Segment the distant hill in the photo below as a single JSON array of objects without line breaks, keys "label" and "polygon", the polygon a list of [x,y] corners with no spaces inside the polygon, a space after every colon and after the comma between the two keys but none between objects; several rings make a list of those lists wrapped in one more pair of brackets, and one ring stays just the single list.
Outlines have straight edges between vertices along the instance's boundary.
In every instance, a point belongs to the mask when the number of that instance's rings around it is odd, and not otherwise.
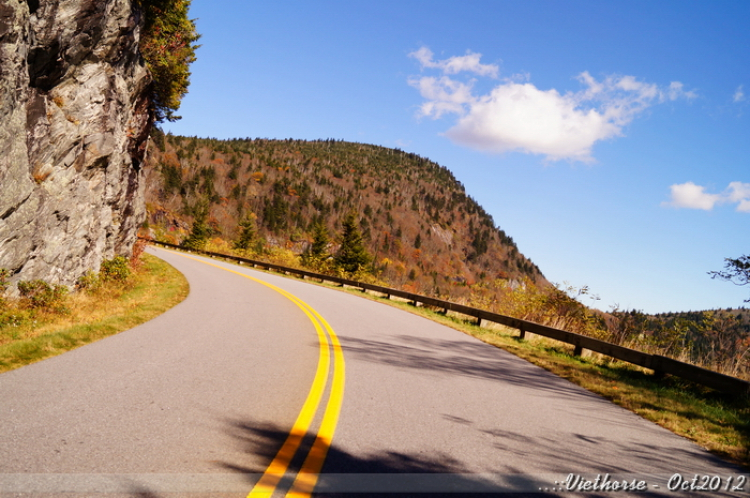
[{"label": "distant hill", "polygon": [[334,252],[343,217],[352,209],[357,209],[361,230],[368,249],[374,257],[373,272],[391,285],[438,296],[452,296],[475,283],[497,279],[516,280],[528,279],[537,284],[548,285],[546,280],[536,265],[521,253],[511,237],[495,225],[493,218],[470,197],[448,169],[417,155],[379,146],[333,140],[319,141],[251,139],[223,140],[194,138],[166,135],[156,130],[147,159],[146,197],[149,227],[176,243],[185,237],[200,206],[209,206],[209,223],[215,235],[225,240],[236,240],[240,221],[251,213],[255,218],[259,237],[265,247],[283,247],[299,254],[311,243],[313,223],[318,219],[330,232]]}]

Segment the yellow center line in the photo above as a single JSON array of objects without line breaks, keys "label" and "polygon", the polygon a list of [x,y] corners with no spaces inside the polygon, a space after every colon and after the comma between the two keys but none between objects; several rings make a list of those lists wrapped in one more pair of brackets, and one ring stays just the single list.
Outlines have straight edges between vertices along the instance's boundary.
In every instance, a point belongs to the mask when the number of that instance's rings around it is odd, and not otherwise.
[{"label": "yellow center line", "polygon": [[323,317],[309,305],[292,294],[274,285],[240,272],[181,253],[163,249],[186,258],[233,273],[261,284],[281,294],[297,305],[313,323],[318,337],[320,351],[317,369],[310,391],[297,418],[284,443],[261,477],[250,492],[248,498],[271,497],[290,464],[310,426],[322,399],[327,383],[331,360],[328,337],[333,350],[334,366],[332,386],[322,421],[314,442],[287,496],[298,498],[304,498],[310,496],[315,486],[332,441],[342,405],[345,380],[344,359],[340,343],[334,331]]},{"label": "yellow center line", "polygon": [[299,472],[291,489],[285,496],[295,498],[304,498],[311,495],[317,482],[318,478],[332,441],[337,424],[343,399],[344,387],[344,359],[342,349],[337,337],[329,325],[316,311],[311,309],[327,330],[331,338],[331,342],[334,353],[334,370],[332,386],[328,404],[315,441]]}]

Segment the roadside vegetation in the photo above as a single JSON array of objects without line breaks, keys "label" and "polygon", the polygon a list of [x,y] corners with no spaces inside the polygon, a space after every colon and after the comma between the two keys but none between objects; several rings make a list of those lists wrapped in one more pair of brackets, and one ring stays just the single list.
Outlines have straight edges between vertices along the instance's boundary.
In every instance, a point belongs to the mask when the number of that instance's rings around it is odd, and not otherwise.
[{"label": "roadside vegetation", "polygon": [[[131,260],[121,257],[103,262],[100,272],[87,274],[80,281],[75,292],[69,292],[67,288],[37,280],[17,283],[21,297],[0,299],[0,372],[11,370],[64,352],[144,323],[182,301],[188,294],[188,284],[182,275],[165,262],[147,254],[138,254]],[[7,273],[0,271],[0,286],[7,286]],[[142,251],[143,245],[139,244],[137,253]]]}]

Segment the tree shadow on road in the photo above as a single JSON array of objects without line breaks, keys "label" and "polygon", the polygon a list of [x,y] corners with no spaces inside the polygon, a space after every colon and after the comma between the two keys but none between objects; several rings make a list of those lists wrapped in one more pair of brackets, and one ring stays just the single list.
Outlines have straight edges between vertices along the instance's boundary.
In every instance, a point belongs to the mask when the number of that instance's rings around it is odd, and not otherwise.
[{"label": "tree shadow on road", "polygon": [[524,360],[496,347],[468,337],[457,340],[430,338],[421,338],[405,335],[399,335],[385,341],[339,336],[347,356],[359,360],[428,373],[456,375],[517,385],[528,389],[530,393],[542,396],[553,395],[557,397],[568,396],[596,398],[600,397]]},{"label": "tree shadow on road", "polygon": [[[500,489],[483,475],[473,475],[456,460],[445,454],[430,455],[394,452],[382,452],[359,456],[346,452],[334,444],[330,447],[314,496],[322,498],[352,496],[360,498],[375,497],[453,497],[487,497],[500,492],[513,492],[513,489]],[[223,462],[219,464],[224,468],[247,476],[248,486],[252,487],[288,436],[288,431],[273,423],[248,420],[233,420],[227,422],[229,432],[242,448],[244,454],[262,457],[262,465],[237,462]],[[300,449],[290,465],[288,472],[292,477],[282,480],[282,485],[289,487],[314,439],[314,434],[307,433]],[[537,484],[519,474],[514,484],[520,489]],[[557,496],[552,493],[536,493],[528,490],[514,494],[514,496]]]}]

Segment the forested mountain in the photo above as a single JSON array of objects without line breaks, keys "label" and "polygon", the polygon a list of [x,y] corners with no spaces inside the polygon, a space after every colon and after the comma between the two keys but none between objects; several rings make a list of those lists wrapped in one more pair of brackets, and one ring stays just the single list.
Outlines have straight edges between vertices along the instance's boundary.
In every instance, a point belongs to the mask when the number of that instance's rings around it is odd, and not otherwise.
[{"label": "forested mountain", "polygon": [[492,217],[468,195],[449,170],[425,158],[396,149],[328,139],[315,141],[252,139],[218,140],[165,135],[157,130],[149,151],[146,194],[149,228],[156,235],[178,243],[185,238],[195,219],[207,211],[207,222],[214,237],[227,241],[238,240],[242,220],[254,219],[257,234],[252,248],[259,253],[281,247],[299,255],[312,243],[315,223],[321,224],[330,236],[329,251],[335,254],[344,217],[355,209],[366,248],[372,257],[371,272],[389,284],[439,296],[453,296],[458,290],[479,282],[500,279],[516,281],[526,278],[537,284],[548,284],[537,266],[521,254],[511,237],[496,226]]}]

